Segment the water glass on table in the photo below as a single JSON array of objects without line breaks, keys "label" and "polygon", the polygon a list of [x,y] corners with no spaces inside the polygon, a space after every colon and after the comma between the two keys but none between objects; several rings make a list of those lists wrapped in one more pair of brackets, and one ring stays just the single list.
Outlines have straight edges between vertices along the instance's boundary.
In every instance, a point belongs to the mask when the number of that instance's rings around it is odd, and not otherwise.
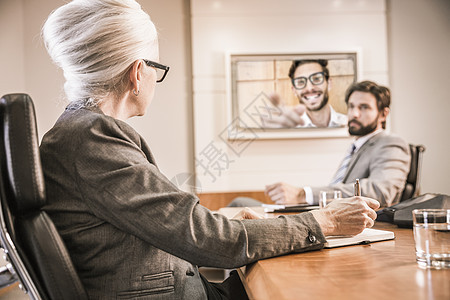
[{"label": "water glass on table", "polygon": [[334,191],[320,191],[319,200],[319,207],[322,208],[326,207],[327,205],[333,201],[333,200],[342,198],[342,194],[341,191],[336,190]]},{"label": "water glass on table", "polygon": [[416,260],[419,266],[423,268],[436,268],[434,269],[450,268],[450,209],[415,209],[413,212],[414,236],[416,253]]}]

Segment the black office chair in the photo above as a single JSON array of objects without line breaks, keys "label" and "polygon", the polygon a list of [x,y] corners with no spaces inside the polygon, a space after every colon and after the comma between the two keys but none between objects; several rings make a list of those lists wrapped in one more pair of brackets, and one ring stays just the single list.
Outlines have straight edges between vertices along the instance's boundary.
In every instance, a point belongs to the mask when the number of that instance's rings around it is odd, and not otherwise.
[{"label": "black office chair", "polygon": [[421,169],[423,154],[426,148],[422,145],[416,145],[410,144],[409,147],[410,147],[411,157],[410,170],[408,174],[404,190],[400,199],[400,202],[418,196],[420,192],[420,187]]},{"label": "black office chair", "polygon": [[79,278],[64,244],[53,223],[45,211],[40,210],[46,202],[45,187],[40,158],[34,107],[31,98],[25,94],[11,94],[1,97],[0,102],[0,200],[1,211],[0,215],[1,243],[6,255],[22,285],[22,289],[33,299],[87,299],[87,294]]}]

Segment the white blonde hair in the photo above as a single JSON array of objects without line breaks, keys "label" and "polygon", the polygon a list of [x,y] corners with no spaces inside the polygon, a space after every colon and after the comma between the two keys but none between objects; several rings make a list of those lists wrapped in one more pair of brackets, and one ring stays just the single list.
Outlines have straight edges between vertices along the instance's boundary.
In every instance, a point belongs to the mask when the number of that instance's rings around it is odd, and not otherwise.
[{"label": "white blonde hair", "polygon": [[156,29],[148,14],[144,12],[136,1],[132,0],[75,0],[60,7],[50,14],[42,29],[42,34],[47,51],[54,62],[63,70],[65,79],[64,89],[69,101],[78,102],[83,105],[96,105],[108,95],[119,96],[128,86],[127,75],[132,63],[139,59],[158,59],[158,39]]}]

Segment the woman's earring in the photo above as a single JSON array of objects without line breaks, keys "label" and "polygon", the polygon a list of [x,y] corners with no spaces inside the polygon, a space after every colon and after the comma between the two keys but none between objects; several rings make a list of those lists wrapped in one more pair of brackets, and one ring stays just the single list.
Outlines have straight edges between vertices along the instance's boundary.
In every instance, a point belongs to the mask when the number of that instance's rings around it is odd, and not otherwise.
[{"label": "woman's earring", "polygon": [[132,90],[134,91],[132,91],[135,96],[138,96],[140,92],[138,89],[137,93],[135,89]]}]

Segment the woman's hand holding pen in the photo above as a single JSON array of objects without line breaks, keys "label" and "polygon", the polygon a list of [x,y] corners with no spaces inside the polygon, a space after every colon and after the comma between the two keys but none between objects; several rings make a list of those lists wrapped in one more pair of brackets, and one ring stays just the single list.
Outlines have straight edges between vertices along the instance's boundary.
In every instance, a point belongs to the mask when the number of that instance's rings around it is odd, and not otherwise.
[{"label": "woman's hand holding pen", "polygon": [[338,201],[333,201],[323,209],[311,211],[320,225],[325,236],[338,235],[355,235],[360,233],[366,228],[372,227],[377,216],[375,210],[379,208],[380,205],[378,201],[370,198],[358,196],[356,196],[349,198],[345,198]]}]

